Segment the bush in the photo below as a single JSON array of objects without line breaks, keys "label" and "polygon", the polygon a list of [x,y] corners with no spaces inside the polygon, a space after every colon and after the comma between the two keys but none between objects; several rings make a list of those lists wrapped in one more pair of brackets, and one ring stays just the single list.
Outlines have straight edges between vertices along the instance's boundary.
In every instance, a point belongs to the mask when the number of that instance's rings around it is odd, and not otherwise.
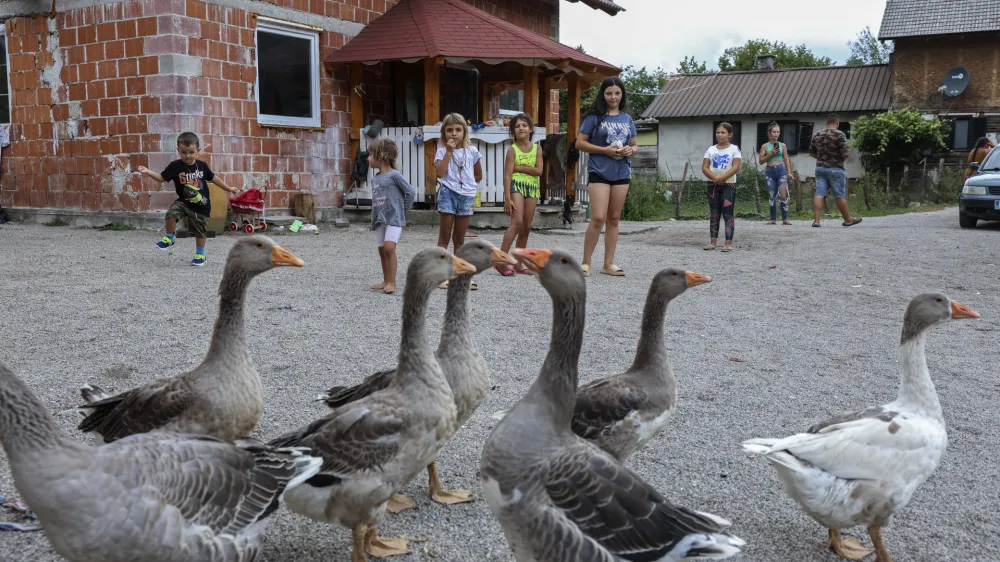
[{"label": "bush", "polygon": [[667,200],[667,191],[666,184],[657,177],[651,177],[635,176],[632,180],[624,206],[621,219],[632,221],[660,220],[671,216],[670,204]]},{"label": "bush", "polygon": [[888,167],[894,175],[907,165],[915,166],[925,155],[947,149],[946,139],[950,131],[950,125],[940,118],[924,119],[920,113],[910,107],[899,111],[892,111],[861,117],[853,123],[851,144],[862,153],[862,161],[867,171],[882,174]]}]

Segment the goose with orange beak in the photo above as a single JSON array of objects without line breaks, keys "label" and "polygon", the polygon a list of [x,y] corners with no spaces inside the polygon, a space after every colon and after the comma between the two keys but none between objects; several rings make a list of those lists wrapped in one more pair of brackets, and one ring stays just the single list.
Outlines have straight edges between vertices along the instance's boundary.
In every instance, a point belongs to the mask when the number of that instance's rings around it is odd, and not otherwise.
[{"label": "goose with orange beak", "polygon": [[[912,299],[904,315],[900,349],[902,372],[897,398],[891,403],[837,416],[812,426],[805,432],[781,439],[751,439],[743,443],[744,450],[765,457],[774,468],[787,493],[812,518],[828,529],[827,547],[846,560],[859,560],[875,552],[877,562],[893,562],[881,531],[893,514],[906,507],[918,487],[926,481],[939,465],[947,446],[947,435],[940,402],[928,369],[924,349],[929,328],[951,320],[980,318],[978,313],[942,294],[920,294]],[[874,548],[863,547],[855,538],[841,538],[840,529],[865,525]]]},{"label": "goose with orange beak", "polygon": [[664,322],[669,303],[690,288],[712,282],[711,278],[703,274],[669,267],[657,273],[650,284],[643,312],[637,349],[632,364],[626,371],[589,382],[578,389],[572,424],[573,431],[581,437],[590,441],[623,462],[633,453],[662,431],[673,415],[677,401],[677,385],[664,343]]},{"label": "goose with orange beak", "polygon": [[262,382],[250,358],[244,327],[245,302],[250,282],[258,275],[277,267],[301,267],[305,265],[301,259],[277,244],[267,236],[258,235],[243,238],[233,244],[228,256],[219,288],[219,311],[212,335],[210,348],[202,363],[190,371],[174,377],[161,379],[112,397],[97,386],[87,385],[80,390],[86,404],[79,407],[85,416],[78,429],[96,434],[105,442],[111,442],[129,435],[157,430],[207,435],[230,442],[243,438],[255,428],[262,414],[264,401]]}]

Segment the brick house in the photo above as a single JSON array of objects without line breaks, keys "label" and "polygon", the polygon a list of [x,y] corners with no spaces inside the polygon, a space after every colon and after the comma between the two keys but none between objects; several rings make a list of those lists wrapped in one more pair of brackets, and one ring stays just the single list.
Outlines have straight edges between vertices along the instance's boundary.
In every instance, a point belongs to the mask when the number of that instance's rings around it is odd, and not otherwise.
[{"label": "brick house", "polygon": [[[351,80],[348,67],[322,63],[398,2],[391,0],[90,0],[84,8],[79,1],[57,0],[50,2],[5,2],[0,5],[0,33],[6,88],[0,88],[0,125],[9,124],[10,144],[1,154],[0,203],[3,207],[63,209],[106,215],[122,212],[161,212],[176,198],[171,185],[161,186],[132,172],[141,164],[158,171],[174,158],[176,135],[188,129],[201,136],[204,158],[230,185],[264,188],[269,208],[290,208],[293,193],[312,192],[317,207],[333,206],[350,181],[352,125],[390,116],[400,97],[385,66],[364,65],[362,80],[365,92],[362,117],[351,116]],[[550,40],[559,38],[559,0],[456,0]],[[612,0],[581,0],[612,15],[621,9]],[[439,79],[447,91],[452,77],[447,69]]]},{"label": "brick house", "polygon": [[[964,163],[972,144],[980,137],[1000,133],[1000,85],[996,78],[1000,70],[1000,17],[1000,0],[967,0],[959,3],[949,0],[888,0],[878,37],[882,41],[891,40],[895,43],[891,63],[893,70],[893,108],[912,107],[926,114],[938,115],[952,120],[953,130],[949,143],[953,151],[947,160]],[[947,76],[955,68],[964,68],[969,86],[960,95],[950,96],[941,89]]]}]

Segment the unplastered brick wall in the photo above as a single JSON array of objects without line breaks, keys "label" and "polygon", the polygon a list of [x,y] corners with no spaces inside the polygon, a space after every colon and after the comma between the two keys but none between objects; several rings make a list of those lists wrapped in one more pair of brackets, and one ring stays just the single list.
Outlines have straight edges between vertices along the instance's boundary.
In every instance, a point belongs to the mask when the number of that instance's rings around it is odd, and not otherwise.
[{"label": "unplastered brick wall", "polygon": [[[895,42],[895,50],[892,56],[894,87],[893,98],[895,106],[930,110],[937,109],[953,112],[970,111],[996,111],[1000,106],[1000,83],[996,78],[1000,72],[1000,33],[978,33],[961,36],[925,37],[901,39]],[[969,87],[963,94],[955,98],[951,98],[938,91],[949,71],[958,66],[966,67],[970,75]]]},{"label": "unplastered brick wall", "polygon": [[[255,8],[280,7],[289,21],[308,22],[311,15],[365,25],[396,3],[388,0],[246,0],[247,11],[196,0],[126,0],[110,3],[98,0],[95,5],[55,14],[13,18],[6,21],[11,91],[11,146],[3,149],[0,203],[7,206],[139,211],[164,209],[176,198],[171,185],[161,186],[134,173],[139,164],[159,171],[174,157],[176,135],[189,129],[202,137],[203,157],[231,185],[263,188],[269,207],[291,207],[294,192],[313,192],[318,206],[333,205],[336,192],[349,184],[349,89],[346,69],[331,74],[320,64],[321,127],[314,130],[260,126],[253,86],[256,79]],[[554,0],[467,0],[471,5],[552,38],[558,33],[558,3]],[[343,33],[325,30],[319,34],[320,61],[351,39]],[[382,94],[366,110],[371,116],[391,112]],[[387,83],[374,80],[377,90]]]}]

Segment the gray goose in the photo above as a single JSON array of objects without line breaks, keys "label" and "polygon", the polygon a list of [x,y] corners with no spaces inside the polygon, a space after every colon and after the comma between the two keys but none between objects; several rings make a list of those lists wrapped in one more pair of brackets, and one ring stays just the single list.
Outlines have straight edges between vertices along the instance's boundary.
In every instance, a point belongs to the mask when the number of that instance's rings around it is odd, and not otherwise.
[{"label": "gray goose", "polygon": [[270,515],[276,510],[283,495],[319,471],[321,459],[302,454],[301,450],[256,446],[240,447],[208,437],[159,432],[131,436],[95,448],[75,441],[58,428],[42,403],[14,373],[0,364],[0,437],[17,488],[44,528],[54,551],[73,562],[176,562],[196,560],[206,562],[248,562],[258,559]]},{"label": "gray goose", "polygon": [[[859,560],[875,552],[877,562],[892,562],[892,557],[884,543],[882,530],[893,514],[906,507],[916,489],[926,481],[939,465],[947,446],[947,434],[940,402],[928,369],[924,352],[928,329],[936,325],[954,319],[978,318],[979,314],[942,294],[927,293],[914,297],[905,311],[900,348],[902,372],[896,400],[882,406],[873,406],[857,412],[840,415],[812,426],[807,431],[781,439],[750,439],[743,443],[744,450],[765,457],[774,468],[788,495],[802,507],[806,513],[828,530],[828,547],[844,559]],[[875,549],[864,547],[854,538],[841,538],[840,529],[865,524]]]},{"label": "gray goose", "polygon": [[[488,366],[476,347],[468,304],[472,276],[464,275],[449,283],[443,327],[436,357],[453,392],[457,411],[457,423],[461,428],[484,401],[490,386]],[[334,387],[317,397],[332,408],[337,408],[388,387],[397,372],[395,368],[375,373],[353,387]],[[515,260],[486,240],[476,239],[462,245],[455,255],[473,265],[479,274],[494,265],[515,264]],[[428,465],[430,498],[438,503],[452,504],[470,501],[472,492],[468,490],[446,490],[440,480],[436,468],[436,460]],[[396,512],[417,506],[411,498],[397,493],[389,504],[389,511]]]},{"label": "gray goose", "polygon": [[86,416],[79,425],[80,431],[97,433],[106,443],[129,435],[157,430],[209,435],[230,442],[243,438],[255,427],[263,411],[263,389],[261,380],[253,365],[247,348],[244,324],[244,304],[250,281],[259,274],[279,266],[303,266],[304,262],[266,237],[258,235],[240,239],[231,248],[219,288],[220,302],[209,351],[202,363],[192,370],[175,377],[158,379],[143,386],[111,397],[98,387],[87,385],[80,389],[86,404],[79,407]]},{"label": "gray goose", "polygon": [[675,411],[677,396],[676,381],[667,356],[663,332],[664,321],[669,303],[691,287],[711,282],[711,278],[701,274],[670,267],[658,272],[651,283],[643,312],[640,336],[633,363],[626,372],[586,383],[579,388],[571,426],[574,432],[624,462],[630,454],[641,447],[664,428]]},{"label": "gray goose", "polygon": [[324,460],[321,472],[288,494],[286,502],[292,511],[318,521],[345,526],[353,531],[353,562],[364,562],[369,554],[380,557],[408,553],[406,539],[379,539],[375,530],[391,496],[403,488],[431,461],[457,428],[455,403],[451,389],[428,344],[425,326],[428,300],[437,285],[459,274],[475,272],[475,268],[441,248],[432,248],[417,253],[409,263],[403,295],[402,327],[397,373],[387,388],[340,407],[316,422],[271,441],[272,446],[306,447]]},{"label": "gray goose", "polygon": [[691,557],[722,559],[737,554],[744,541],[723,531],[730,523],[717,516],[672,505],[663,496],[609,454],[574,434],[570,427],[576,394],[578,365],[584,330],[586,287],[582,269],[567,252],[536,249],[515,250],[514,256],[534,272],[553,300],[553,324],[549,350],[539,375],[527,393],[496,426],[483,449],[480,474],[485,498],[501,526],[518,562],[572,562],[673,561]]}]

